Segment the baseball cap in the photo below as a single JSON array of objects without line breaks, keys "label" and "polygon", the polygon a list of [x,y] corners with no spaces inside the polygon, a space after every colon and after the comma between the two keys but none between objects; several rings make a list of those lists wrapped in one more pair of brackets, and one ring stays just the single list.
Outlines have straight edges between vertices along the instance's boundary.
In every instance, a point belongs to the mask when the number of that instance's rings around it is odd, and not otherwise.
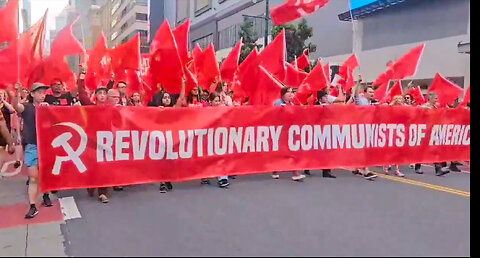
[{"label": "baseball cap", "polygon": [[50,87],[45,85],[41,83],[36,82],[38,83],[34,83],[32,86],[31,92],[33,92],[39,89],[43,89],[41,88],[47,89]]}]

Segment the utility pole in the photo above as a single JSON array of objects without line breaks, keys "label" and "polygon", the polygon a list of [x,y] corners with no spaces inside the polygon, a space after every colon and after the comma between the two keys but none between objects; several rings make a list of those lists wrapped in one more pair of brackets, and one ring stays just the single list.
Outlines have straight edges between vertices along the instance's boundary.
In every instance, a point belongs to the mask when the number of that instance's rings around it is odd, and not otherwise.
[{"label": "utility pole", "polygon": [[269,4],[269,0],[264,0],[266,1],[265,6],[266,6],[265,15],[265,23],[264,46],[265,48],[268,44],[268,33],[269,23],[270,15]]}]

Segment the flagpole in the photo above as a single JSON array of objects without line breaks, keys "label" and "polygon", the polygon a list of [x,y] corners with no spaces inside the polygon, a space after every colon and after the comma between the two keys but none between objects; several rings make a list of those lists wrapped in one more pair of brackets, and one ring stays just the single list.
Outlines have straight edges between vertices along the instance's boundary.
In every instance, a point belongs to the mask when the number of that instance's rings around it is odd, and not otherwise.
[{"label": "flagpole", "polygon": [[[353,35],[352,39],[352,53],[355,54],[355,49],[354,45],[355,41],[355,34],[356,36],[355,30],[353,14],[351,6],[352,6],[351,3],[352,0],[350,0],[348,1],[349,5],[349,9],[352,25],[352,31]],[[359,73],[361,73],[360,65],[358,65]]]}]

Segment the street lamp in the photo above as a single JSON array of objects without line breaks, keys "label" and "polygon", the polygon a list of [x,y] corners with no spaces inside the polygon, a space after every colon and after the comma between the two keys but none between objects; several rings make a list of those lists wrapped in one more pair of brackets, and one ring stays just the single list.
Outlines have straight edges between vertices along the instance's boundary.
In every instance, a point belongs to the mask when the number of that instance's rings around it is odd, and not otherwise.
[{"label": "street lamp", "polygon": [[[268,44],[268,27],[270,18],[269,1],[270,0],[263,0],[267,3],[265,5],[266,9],[265,12],[265,16],[258,16],[246,15],[242,15],[243,17],[256,18],[264,19],[265,21],[264,41],[264,46],[265,48]],[[255,5],[259,0],[252,0],[252,1]]]}]

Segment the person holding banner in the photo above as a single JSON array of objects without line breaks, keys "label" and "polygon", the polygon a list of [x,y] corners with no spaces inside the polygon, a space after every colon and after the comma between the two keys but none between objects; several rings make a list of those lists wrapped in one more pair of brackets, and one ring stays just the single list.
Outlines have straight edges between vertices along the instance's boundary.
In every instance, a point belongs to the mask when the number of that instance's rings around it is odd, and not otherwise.
[{"label": "person holding banner", "polygon": [[[81,104],[86,106],[87,105],[106,105],[107,93],[107,87],[102,86],[100,85],[95,91],[96,103],[93,103],[90,99],[86,91],[85,84],[86,70],[84,67],[80,67],[80,74],[77,81],[77,86],[79,94],[79,99]],[[103,188],[98,188],[98,198],[100,202],[105,203],[109,202],[108,196],[107,198],[109,188],[105,187]],[[90,188],[86,190],[88,191],[89,196],[94,197],[95,188]]]},{"label": "person holding banner", "polygon": [[71,92],[67,92],[63,94],[62,94],[64,87],[64,82],[60,79],[54,79],[50,85],[50,88],[52,92],[51,96],[50,94],[46,95],[45,100],[49,105],[58,106],[68,106],[80,104],[78,99],[76,90]]},{"label": "person holding banner", "polygon": [[[181,107],[183,103],[185,98],[185,94],[186,80],[187,79],[183,78],[182,85],[182,89],[176,103],[175,104],[170,93],[169,93],[165,91],[161,91],[159,95],[155,96],[152,100],[150,104],[153,106],[156,106],[161,108],[174,107]],[[159,189],[160,193],[165,193],[172,190],[173,186],[171,182],[160,182],[160,186]]]},{"label": "person holding banner", "polygon": [[[429,92],[428,95],[428,102],[421,106],[422,108],[431,109],[437,109],[438,96],[437,93],[433,92]],[[451,172],[448,170],[446,161],[441,163],[434,163],[436,176],[441,176]],[[417,165],[415,168],[416,172],[417,170]]]},{"label": "person holding banner", "polygon": [[[274,106],[281,106],[294,105],[293,100],[295,96],[294,91],[293,93],[293,88],[289,87],[283,87],[280,92],[281,98],[278,100],[274,102]],[[292,174],[293,172],[292,180],[297,182],[302,181],[304,180],[305,176],[300,173],[300,171],[293,171]],[[277,171],[272,173],[272,178],[275,179],[279,179],[279,175]]]},{"label": "person holding banner", "polygon": [[[221,106],[225,106],[225,105],[222,101],[221,95],[216,91],[217,92],[212,92],[209,97],[210,101],[210,106],[215,107]],[[228,176],[221,176],[217,178],[218,182],[218,186],[221,188],[225,188],[229,185]],[[201,184],[210,184],[210,183],[209,179],[202,179],[201,182]]]},{"label": "person holding banner", "polygon": [[[218,94],[221,100],[221,103],[226,106],[233,106],[233,103],[232,98],[227,94],[229,93],[229,89],[228,85],[224,82],[220,82],[217,86],[216,91]],[[212,101],[211,98],[212,95],[210,95],[210,102]]]},{"label": "person holding banner", "polygon": [[[353,99],[356,105],[364,106],[368,106],[372,105],[374,100],[375,100],[374,94],[374,90],[372,86],[366,86],[363,92],[364,93],[359,93],[362,80],[362,76],[360,75],[359,74],[359,78],[352,92],[352,96],[351,97],[347,103],[351,103]],[[353,171],[354,174],[359,174],[363,175],[364,179],[371,180],[377,177],[377,175],[373,173],[366,167],[364,168],[360,168]]]},{"label": "person holding banner", "polygon": [[[393,99],[389,105],[392,106],[400,106],[405,105],[404,102],[404,97],[400,95],[397,95],[393,97]],[[399,165],[394,165],[395,167],[395,175],[399,177],[405,177],[405,175],[399,171]],[[389,166],[383,166],[384,172],[387,176],[391,168],[390,164]]]},{"label": "person holding banner", "polygon": [[189,93],[187,97],[186,104],[186,106],[191,107],[204,107],[208,106],[208,103],[201,99],[201,97],[199,87],[194,87]]},{"label": "person holding banner", "polygon": [[[39,191],[38,186],[38,152],[37,145],[36,122],[36,107],[49,104],[45,102],[46,91],[49,87],[40,83],[34,83],[31,92],[31,103],[20,104],[19,100],[21,92],[21,85],[17,84],[15,94],[10,93],[13,100],[12,105],[17,112],[21,115],[24,120],[24,126],[23,137],[26,144],[25,151],[25,163],[28,167],[29,181],[28,191],[30,207],[25,217],[28,219],[34,218],[38,213],[36,206],[36,200]],[[43,193],[43,203],[45,207],[51,207],[52,203],[48,193]]]}]

